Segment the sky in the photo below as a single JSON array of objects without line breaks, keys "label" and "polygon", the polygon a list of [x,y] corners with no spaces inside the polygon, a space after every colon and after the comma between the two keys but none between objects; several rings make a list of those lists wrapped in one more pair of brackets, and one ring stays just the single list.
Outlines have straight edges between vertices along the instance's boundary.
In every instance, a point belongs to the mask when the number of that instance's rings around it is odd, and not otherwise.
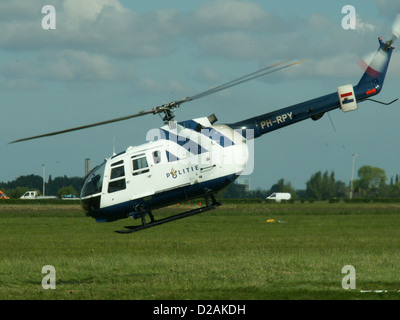
[{"label": "sky", "polygon": [[[169,0],[136,1],[120,0],[12,0],[0,2],[0,141],[0,181],[7,182],[23,175],[33,174],[50,176],[84,176],[84,160],[90,157],[92,167],[129,146],[145,143],[146,131],[163,125],[159,116],[154,115],[52,137],[12,144],[13,140],[128,115],[195,94],[283,60],[307,60],[302,64],[183,105],[176,111],[176,120],[181,121],[216,114],[219,123],[232,123],[334,92],[342,85],[357,84],[363,72],[357,63],[362,57],[378,48],[378,37],[391,38],[392,24],[400,6],[396,0],[321,1],[311,0],[250,1],[228,0],[205,1]],[[281,178],[297,189],[305,189],[305,182],[317,171],[334,171],[336,179],[349,183],[352,171],[353,154],[357,154],[354,163],[355,173],[363,164],[385,169],[388,179],[400,173],[400,147],[399,136],[400,102],[385,106],[371,102],[362,102],[356,111],[345,113],[336,109],[318,121],[307,120],[275,131],[254,140],[254,170],[249,176],[251,189],[268,189]],[[385,102],[398,98],[400,85],[400,53],[395,49],[382,92],[375,98]],[[352,5],[356,12],[355,29],[344,29],[341,22],[346,16],[341,9],[346,5]],[[43,28],[42,20],[49,22],[48,11],[41,11],[48,4],[55,9],[55,29]]]}]

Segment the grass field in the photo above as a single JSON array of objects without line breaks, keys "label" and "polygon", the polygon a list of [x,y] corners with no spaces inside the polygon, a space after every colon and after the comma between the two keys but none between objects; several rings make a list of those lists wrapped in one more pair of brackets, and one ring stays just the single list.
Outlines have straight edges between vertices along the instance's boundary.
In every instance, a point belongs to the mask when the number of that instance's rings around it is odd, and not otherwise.
[{"label": "grass field", "polygon": [[[138,300],[185,299],[286,300],[307,299],[400,299],[400,204],[368,204],[318,203],[296,204],[226,204],[213,211],[128,235],[113,232],[138,221],[127,219],[111,223],[97,223],[83,213],[79,205],[32,205],[0,204],[0,299],[133,299]],[[41,284],[44,276],[41,272],[44,265],[53,265],[56,271],[56,289],[43,289]],[[342,285],[344,265],[353,265],[356,271],[356,289],[343,290]],[[157,219],[195,206],[180,206],[167,208],[155,213]],[[361,290],[388,290],[382,293],[366,292]],[[267,223],[267,219],[274,219],[274,223]]]}]

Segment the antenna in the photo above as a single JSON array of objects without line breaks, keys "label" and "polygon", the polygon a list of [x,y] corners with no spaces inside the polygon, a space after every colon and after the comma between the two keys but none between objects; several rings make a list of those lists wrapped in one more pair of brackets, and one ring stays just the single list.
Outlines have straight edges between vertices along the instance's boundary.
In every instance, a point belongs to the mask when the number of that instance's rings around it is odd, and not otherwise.
[{"label": "antenna", "polygon": [[334,124],[330,115],[329,112],[327,113],[331,124],[334,131],[336,134],[336,130]]},{"label": "antenna", "polygon": [[115,132],[113,135],[113,156],[116,155],[115,148]]}]

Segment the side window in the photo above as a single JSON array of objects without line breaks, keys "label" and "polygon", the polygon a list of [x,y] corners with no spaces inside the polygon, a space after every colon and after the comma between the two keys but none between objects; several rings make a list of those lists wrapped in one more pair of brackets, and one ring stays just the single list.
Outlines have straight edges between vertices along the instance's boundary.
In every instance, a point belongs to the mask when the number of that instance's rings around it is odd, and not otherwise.
[{"label": "side window", "polygon": [[110,179],[115,179],[120,177],[124,177],[125,176],[124,167],[125,166],[118,166],[120,167],[112,168],[111,170],[111,174]]},{"label": "side window", "polygon": [[155,151],[152,153],[153,157],[154,163],[157,164],[161,161],[161,152],[159,151]]},{"label": "side window", "polygon": [[108,193],[116,192],[122,190],[126,189],[125,175],[124,164],[123,160],[120,161],[112,164],[111,163],[110,183],[109,181],[108,188]]},{"label": "side window", "polygon": [[108,191],[108,193],[111,193],[119,191],[126,189],[126,186],[125,179],[119,179],[121,180],[111,181],[109,182]]},{"label": "side window", "polygon": [[144,173],[149,172],[149,169],[145,154],[138,154],[140,155],[133,156],[132,159],[132,174],[135,175],[143,174]]}]

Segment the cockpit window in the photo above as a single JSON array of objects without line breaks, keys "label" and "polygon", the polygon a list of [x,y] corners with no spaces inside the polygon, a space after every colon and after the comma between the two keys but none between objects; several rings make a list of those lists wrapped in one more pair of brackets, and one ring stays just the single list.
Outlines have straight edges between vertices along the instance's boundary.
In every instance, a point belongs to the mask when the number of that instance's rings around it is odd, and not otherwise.
[{"label": "cockpit window", "polygon": [[101,193],[102,189],[103,180],[104,174],[104,170],[106,162],[105,162],[100,165],[93,169],[93,170],[89,175],[86,180],[83,186],[81,193],[81,197],[85,197],[91,195],[98,194],[96,193]]}]

